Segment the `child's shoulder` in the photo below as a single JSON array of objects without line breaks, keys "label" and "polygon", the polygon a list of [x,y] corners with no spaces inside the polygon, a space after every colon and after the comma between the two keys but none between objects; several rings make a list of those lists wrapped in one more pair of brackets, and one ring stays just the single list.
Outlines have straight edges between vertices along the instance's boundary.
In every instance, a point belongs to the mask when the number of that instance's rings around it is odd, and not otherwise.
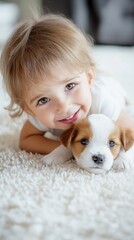
[{"label": "child's shoulder", "polygon": [[117,107],[123,109],[125,108],[125,104],[127,100],[126,92],[117,80],[111,76],[106,74],[100,74],[98,75],[97,75],[92,88],[91,90],[92,96],[92,108],[99,109],[96,111],[101,111],[100,109],[104,109],[108,108],[110,111],[110,107],[112,109],[116,109],[117,104],[119,106]]},{"label": "child's shoulder", "polygon": [[95,78],[93,86],[91,90],[93,94],[94,92],[95,96],[96,94],[100,96],[102,94],[103,94],[108,91],[111,91],[111,86],[113,86],[113,84],[117,84],[115,82],[117,81],[112,77],[108,75],[104,74],[97,74]]},{"label": "child's shoulder", "polygon": [[108,86],[110,84],[117,84],[118,83],[117,79],[116,79],[112,76],[108,74],[103,72],[100,72],[96,74],[95,81],[94,80],[95,85],[101,86],[105,85]]},{"label": "child's shoulder", "polygon": [[121,96],[120,95],[124,97],[125,98],[127,97],[126,94],[125,90],[119,81],[119,80],[110,75],[106,73],[102,73],[104,72],[96,74],[96,76],[92,90],[95,94],[96,91],[98,95],[98,93],[103,94],[106,92],[112,94],[114,97],[114,95],[119,96],[117,95]]}]

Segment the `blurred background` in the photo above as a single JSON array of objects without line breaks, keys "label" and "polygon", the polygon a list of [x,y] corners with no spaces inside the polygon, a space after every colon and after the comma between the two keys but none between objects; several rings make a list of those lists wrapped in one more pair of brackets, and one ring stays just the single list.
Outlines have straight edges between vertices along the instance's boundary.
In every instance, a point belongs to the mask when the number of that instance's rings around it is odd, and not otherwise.
[{"label": "blurred background", "polygon": [[[74,21],[82,30],[89,34],[93,37],[95,46],[94,49],[94,57],[98,65],[106,71],[118,78],[125,87],[128,92],[129,96],[133,102],[134,98],[133,94],[134,90],[134,75],[133,71],[134,67],[134,0],[7,0],[0,1],[0,53],[7,39],[10,35],[17,23],[26,19],[30,19],[34,16],[40,16],[49,12],[55,13],[62,14],[68,17]],[[2,85],[2,76],[0,76],[0,109],[5,105],[7,96],[6,95]]]},{"label": "blurred background", "polygon": [[0,34],[1,39],[0,41],[4,41],[6,37],[11,30],[11,24],[12,26],[18,21],[30,18],[34,15],[38,15],[39,16],[48,12],[58,13],[63,14],[68,17],[72,19],[80,28],[88,33],[93,37],[96,44],[128,45],[127,46],[134,45],[134,0],[63,0],[8,0],[2,1],[0,0],[0,28],[2,32]]}]

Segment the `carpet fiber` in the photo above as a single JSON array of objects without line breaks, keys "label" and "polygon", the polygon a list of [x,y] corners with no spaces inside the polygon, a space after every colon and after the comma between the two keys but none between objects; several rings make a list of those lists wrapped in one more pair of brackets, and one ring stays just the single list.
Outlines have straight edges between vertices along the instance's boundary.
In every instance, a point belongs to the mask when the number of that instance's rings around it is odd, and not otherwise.
[{"label": "carpet fiber", "polygon": [[[78,168],[74,162],[70,161],[63,165],[47,167],[43,165],[40,155],[33,155],[19,150],[18,143],[19,130],[22,124],[22,120],[13,121],[8,117],[7,113],[1,110],[6,103],[0,80],[0,172],[0,240],[93,240],[134,240],[134,170],[126,172],[120,173],[112,171],[105,175],[95,175]],[[131,101],[134,103],[134,60],[134,48],[114,47],[106,47],[101,46],[95,48],[96,59],[101,63],[101,67],[117,77],[127,91]]]},{"label": "carpet fiber", "polygon": [[80,240],[84,239],[97,240],[103,239],[120,240],[124,239],[129,240],[134,239],[134,169],[128,172],[118,173],[112,171],[105,175],[99,175],[91,174],[77,167],[75,163],[71,160],[64,165],[47,167],[42,164],[41,155],[33,155],[19,150],[18,146],[18,135],[21,124],[21,120],[15,122],[10,120],[7,114],[2,112],[0,116],[0,169],[0,239],[3,240],[52,240],[56,239],[67,240]]}]

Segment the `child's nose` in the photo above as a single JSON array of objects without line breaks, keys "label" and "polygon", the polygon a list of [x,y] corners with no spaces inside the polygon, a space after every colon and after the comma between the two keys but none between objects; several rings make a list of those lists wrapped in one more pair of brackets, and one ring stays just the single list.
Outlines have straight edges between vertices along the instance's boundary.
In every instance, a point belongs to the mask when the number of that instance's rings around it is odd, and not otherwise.
[{"label": "child's nose", "polygon": [[62,112],[62,111],[66,112],[67,110],[68,105],[68,101],[67,98],[58,98],[56,102],[56,111],[58,112]]}]

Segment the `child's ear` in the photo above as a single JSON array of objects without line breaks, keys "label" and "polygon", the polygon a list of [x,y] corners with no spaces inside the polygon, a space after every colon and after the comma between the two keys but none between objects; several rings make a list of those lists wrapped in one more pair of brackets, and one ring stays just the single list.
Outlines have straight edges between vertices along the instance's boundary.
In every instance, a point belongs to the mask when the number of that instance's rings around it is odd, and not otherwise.
[{"label": "child's ear", "polygon": [[122,147],[123,147],[125,151],[129,150],[129,148],[131,148],[134,143],[134,130],[128,129],[127,129],[121,132],[121,139]]},{"label": "child's ear", "polygon": [[94,82],[95,76],[95,68],[94,67],[90,67],[87,73],[90,86],[92,86]]}]

